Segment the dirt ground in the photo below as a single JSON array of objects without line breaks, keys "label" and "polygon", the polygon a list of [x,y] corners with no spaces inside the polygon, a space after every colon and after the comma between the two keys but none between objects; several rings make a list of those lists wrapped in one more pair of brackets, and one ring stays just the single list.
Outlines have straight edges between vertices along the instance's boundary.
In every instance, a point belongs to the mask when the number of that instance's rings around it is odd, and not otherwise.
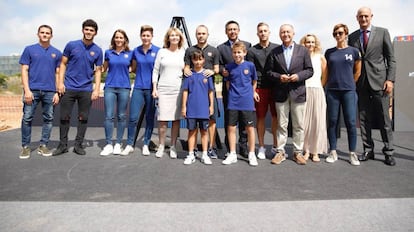
[{"label": "dirt ground", "polygon": [[0,95],[0,131],[10,130],[11,129],[20,128],[22,113],[22,107],[23,107],[21,95]]}]

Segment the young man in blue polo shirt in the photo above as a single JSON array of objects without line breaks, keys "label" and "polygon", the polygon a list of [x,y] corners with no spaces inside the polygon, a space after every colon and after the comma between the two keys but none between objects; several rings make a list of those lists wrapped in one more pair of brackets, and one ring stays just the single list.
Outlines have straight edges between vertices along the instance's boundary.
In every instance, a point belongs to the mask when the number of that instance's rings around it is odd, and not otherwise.
[{"label": "young man in blue polo shirt", "polygon": [[249,165],[254,166],[258,165],[257,159],[255,153],[255,134],[254,130],[255,110],[254,101],[258,102],[260,99],[258,93],[256,93],[257,75],[255,65],[251,62],[243,60],[247,53],[247,48],[243,42],[238,41],[233,44],[232,49],[233,62],[226,65],[223,73],[226,83],[226,87],[228,91],[228,100],[227,107],[228,111],[227,124],[228,136],[230,152],[226,159],[222,161],[223,164],[228,165],[237,162],[236,145],[236,125],[243,126],[247,133],[248,151],[248,155]]},{"label": "young man in blue polo shirt", "polygon": [[32,121],[38,104],[42,103],[42,110],[43,122],[41,138],[37,153],[43,156],[51,156],[52,154],[47,147],[52,129],[54,107],[59,101],[59,96],[56,91],[57,74],[59,69],[62,53],[50,44],[53,33],[52,28],[48,25],[41,25],[38,29],[38,34],[39,42],[35,44],[27,46],[24,50],[19,62],[21,64],[21,68],[23,91],[23,114],[21,126],[22,145],[22,149],[19,159],[26,159],[30,157],[31,150],[29,147],[31,140],[31,135]]},{"label": "young man in blue polo shirt", "polygon": [[[103,63],[103,56],[102,49],[93,42],[93,40],[97,33],[98,28],[97,24],[94,20],[88,19],[82,25],[83,38],[80,40],[72,41],[67,44],[64,50],[59,72],[58,92],[62,95],[60,109],[60,144],[52,155],[59,155],[68,152],[67,143],[68,145],[68,134],[70,126],[70,118],[74,104],[77,102],[78,106],[78,118],[77,133],[74,146],[73,151],[79,155],[85,155],[86,153],[82,146],[87,127],[88,118],[92,100],[98,99],[101,79],[101,67]],[[95,77],[95,86],[93,86],[93,80]]]},{"label": "young man in blue polo shirt", "polygon": [[214,106],[213,102],[214,96],[214,86],[212,78],[206,77],[204,73],[205,72],[204,68],[205,59],[202,51],[196,50],[191,54],[191,58],[193,66],[193,71],[191,75],[184,79],[182,90],[183,90],[182,112],[182,116],[187,119],[187,126],[189,131],[188,136],[188,149],[189,153],[184,162],[185,166],[195,162],[195,158],[194,150],[197,133],[197,127],[201,128],[200,129],[202,145],[202,151],[201,162],[207,165],[212,164],[211,160],[207,153],[208,141],[208,135],[207,131],[209,124],[209,118],[214,112]]}]

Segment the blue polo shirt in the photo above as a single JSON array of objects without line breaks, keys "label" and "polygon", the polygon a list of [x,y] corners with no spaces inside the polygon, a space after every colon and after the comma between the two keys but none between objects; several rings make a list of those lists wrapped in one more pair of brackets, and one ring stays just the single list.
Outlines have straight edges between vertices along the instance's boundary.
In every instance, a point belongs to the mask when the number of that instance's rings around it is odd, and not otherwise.
[{"label": "blue polo shirt", "polygon": [[182,90],[188,90],[187,107],[187,118],[202,119],[209,119],[209,103],[208,91],[214,91],[214,86],[212,78],[207,78],[200,72],[198,73],[194,71],[192,75],[184,79]]},{"label": "blue polo shirt", "polygon": [[20,58],[19,63],[22,65],[29,65],[28,75],[29,87],[32,90],[56,91],[56,70],[60,65],[62,55],[61,51],[52,46],[47,47],[49,48],[43,48],[40,44],[36,44],[30,45],[25,48]]},{"label": "blue polo shirt", "polygon": [[102,66],[103,62],[103,56],[102,49],[94,43],[90,45],[86,46],[81,39],[80,40],[72,41],[67,44],[63,52],[63,56],[68,57],[68,63],[66,69],[65,78],[64,82],[66,90],[87,91],[92,91],[93,85],[94,70],[96,66]]},{"label": "blue polo shirt", "polygon": [[118,54],[115,50],[111,49],[105,51],[105,59],[108,63],[108,73],[106,77],[105,83],[105,87],[118,88],[126,88],[130,89],[129,68],[131,63],[132,57],[132,51],[123,51]]},{"label": "blue polo shirt", "polygon": [[134,49],[132,53],[132,59],[136,60],[137,65],[136,70],[136,76],[134,86],[135,89],[152,89],[152,74],[154,66],[155,60],[155,59],[160,48],[154,45],[152,45],[145,54],[143,50],[142,45]]},{"label": "blue polo shirt", "polygon": [[229,73],[227,80],[230,84],[228,95],[228,110],[249,111],[254,111],[255,109],[253,92],[252,83],[253,80],[257,80],[257,75],[255,67],[253,63],[248,61],[245,61],[240,64],[233,62],[225,66]]}]

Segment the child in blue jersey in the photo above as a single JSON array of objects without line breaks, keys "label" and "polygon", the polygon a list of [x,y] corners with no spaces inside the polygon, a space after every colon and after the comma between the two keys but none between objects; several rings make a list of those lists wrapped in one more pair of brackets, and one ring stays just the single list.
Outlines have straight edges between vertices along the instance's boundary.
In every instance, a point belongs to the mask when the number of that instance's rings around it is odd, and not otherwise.
[{"label": "child in blue jersey", "polygon": [[201,162],[207,165],[212,164],[210,157],[207,155],[208,141],[208,135],[207,131],[210,117],[214,112],[214,87],[212,79],[207,77],[203,74],[204,69],[203,68],[205,61],[202,51],[197,50],[192,53],[191,58],[194,68],[191,75],[184,79],[182,90],[183,90],[182,112],[182,116],[187,119],[188,135],[188,149],[189,153],[184,162],[185,166],[195,162],[194,146],[197,133],[197,124],[200,130],[202,145],[202,153]]},{"label": "child in blue jersey", "polygon": [[222,163],[226,165],[238,162],[237,161],[236,146],[236,127],[237,123],[241,122],[245,125],[248,138],[249,154],[248,153],[249,165],[254,166],[258,165],[255,153],[255,141],[254,124],[253,126],[255,110],[254,101],[259,101],[260,99],[258,93],[254,90],[256,89],[257,75],[255,65],[251,62],[243,60],[247,53],[246,46],[241,42],[235,42],[232,48],[232,54],[234,62],[230,63],[225,66],[226,71],[222,73],[225,75],[226,86],[228,90],[228,102],[227,106],[228,114],[228,134],[230,153]]}]

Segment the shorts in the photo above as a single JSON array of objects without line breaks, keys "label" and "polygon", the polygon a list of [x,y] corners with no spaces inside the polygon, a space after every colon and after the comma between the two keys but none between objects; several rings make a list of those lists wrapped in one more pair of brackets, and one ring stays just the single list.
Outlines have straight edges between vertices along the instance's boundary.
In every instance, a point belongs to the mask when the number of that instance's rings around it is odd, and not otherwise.
[{"label": "shorts", "polygon": [[198,123],[198,128],[202,130],[207,130],[208,128],[209,123],[209,119],[201,119],[191,118],[187,118],[187,129],[189,130],[193,130],[197,129],[197,125]]},{"label": "shorts", "polygon": [[227,111],[228,115],[228,126],[236,126],[238,122],[242,122],[247,126],[254,126],[254,122],[255,118],[254,111],[247,111],[233,110],[229,110]]},{"label": "shorts", "polygon": [[269,89],[265,88],[267,89],[256,89],[256,91],[258,94],[260,98],[260,102],[255,102],[256,113],[256,117],[258,118],[262,118],[266,117],[267,112],[270,106],[270,112],[273,118],[274,117],[277,115],[275,105],[275,101],[273,100],[272,91],[273,90]]}]

